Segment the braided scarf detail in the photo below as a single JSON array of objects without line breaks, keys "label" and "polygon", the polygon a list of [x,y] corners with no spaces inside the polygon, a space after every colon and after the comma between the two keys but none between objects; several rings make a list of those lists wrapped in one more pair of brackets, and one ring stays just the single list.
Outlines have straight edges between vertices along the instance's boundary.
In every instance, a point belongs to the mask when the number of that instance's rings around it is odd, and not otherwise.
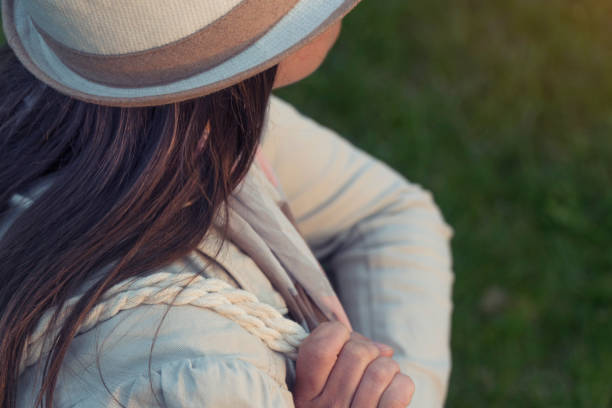
[{"label": "braided scarf detail", "polygon": [[[175,273],[161,272],[142,277],[133,278],[119,284],[106,291],[100,300],[90,311],[78,329],[77,334],[83,333],[91,329],[99,323],[108,320],[122,311],[127,310],[143,305],[156,305],[163,304],[177,306],[188,305],[211,310],[237,323],[249,332],[263,341],[271,350],[283,353],[294,360],[297,355],[297,349],[307,335],[303,327],[282,315],[278,310],[267,304],[261,302],[252,293],[233,287],[227,283],[218,279],[209,279],[195,273]],[[20,367],[20,374],[28,367],[34,364],[43,356],[49,353],[50,347],[45,335],[49,329],[52,316],[56,309],[50,309],[42,317],[33,333],[28,337]],[[51,338],[55,338],[61,326],[80,298],[74,297],[68,300],[60,312],[55,330],[51,331]]]}]

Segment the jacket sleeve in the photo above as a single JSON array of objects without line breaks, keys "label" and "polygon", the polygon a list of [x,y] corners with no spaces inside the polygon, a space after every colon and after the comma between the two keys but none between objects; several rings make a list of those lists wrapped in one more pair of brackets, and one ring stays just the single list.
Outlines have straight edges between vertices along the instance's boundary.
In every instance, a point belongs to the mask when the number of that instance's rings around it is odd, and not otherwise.
[{"label": "jacket sleeve", "polygon": [[444,404],[451,364],[449,345],[450,338],[451,294],[453,279],[449,242],[452,232],[443,219],[430,194],[417,185],[408,182],[384,164],[356,148],[333,132],[304,117],[283,101],[273,97],[270,108],[268,127],[264,136],[263,151],[275,170],[303,235],[334,281],[339,295],[356,330],[371,338],[393,346],[396,351],[395,357],[405,373],[411,376],[417,387],[411,407],[440,407]]}]

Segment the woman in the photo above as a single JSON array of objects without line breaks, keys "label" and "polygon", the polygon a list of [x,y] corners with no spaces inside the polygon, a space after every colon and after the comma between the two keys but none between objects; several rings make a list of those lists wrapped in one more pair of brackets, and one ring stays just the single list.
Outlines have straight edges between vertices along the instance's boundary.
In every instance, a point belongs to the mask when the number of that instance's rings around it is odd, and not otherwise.
[{"label": "woman", "polygon": [[[77,0],[2,0],[3,25],[10,48],[2,49],[0,72],[0,182],[2,285],[0,292],[0,399],[3,407],[194,406],[403,406],[434,407],[443,405],[450,363],[448,350],[451,278],[448,242],[450,233],[430,195],[270,94],[271,90],[300,80],[318,68],[339,34],[341,18],[357,4],[356,0],[211,1],[85,2]],[[296,365],[288,358],[301,340],[300,327],[280,315],[287,315],[313,331],[300,345]],[[339,293],[341,305],[310,249],[325,265]]]}]

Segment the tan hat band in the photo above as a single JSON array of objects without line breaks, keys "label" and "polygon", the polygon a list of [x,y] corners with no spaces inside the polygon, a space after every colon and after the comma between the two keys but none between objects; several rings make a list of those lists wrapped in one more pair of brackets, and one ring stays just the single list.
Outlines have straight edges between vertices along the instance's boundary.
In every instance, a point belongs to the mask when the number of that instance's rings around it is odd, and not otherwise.
[{"label": "tan hat band", "polygon": [[270,29],[297,4],[299,0],[245,0],[220,19],[191,35],[173,43],[149,50],[121,55],[107,55],[91,54],[72,49],[54,39],[37,25],[36,27],[48,45],[67,66],[89,80],[114,87],[141,87],[162,85],[186,78],[211,68],[227,60],[252,44]]}]

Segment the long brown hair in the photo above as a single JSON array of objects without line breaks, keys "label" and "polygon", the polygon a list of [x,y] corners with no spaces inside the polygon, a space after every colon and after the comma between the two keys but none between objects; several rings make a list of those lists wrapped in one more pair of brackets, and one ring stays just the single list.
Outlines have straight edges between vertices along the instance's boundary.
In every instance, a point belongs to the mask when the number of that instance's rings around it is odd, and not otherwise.
[{"label": "long brown hair", "polygon": [[259,142],[276,68],[270,69],[241,83],[211,95],[183,102],[147,108],[116,108],[84,103],[58,93],[35,78],[23,68],[10,49],[0,48],[0,222],[5,222],[12,210],[9,201],[14,194],[26,189],[42,177],[52,175],[52,185],[13,222],[0,241],[0,407],[12,408],[16,405],[19,366],[26,339],[44,312],[52,307],[60,308],[83,282],[104,266],[114,265],[80,300],[56,337],[51,340],[52,352],[46,357],[43,381],[36,406],[51,406],[62,361],[81,321],[107,289],[125,279],[142,274],[172,262],[194,250],[209,229],[216,215],[222,213],[228,197],[247,172]]}]

